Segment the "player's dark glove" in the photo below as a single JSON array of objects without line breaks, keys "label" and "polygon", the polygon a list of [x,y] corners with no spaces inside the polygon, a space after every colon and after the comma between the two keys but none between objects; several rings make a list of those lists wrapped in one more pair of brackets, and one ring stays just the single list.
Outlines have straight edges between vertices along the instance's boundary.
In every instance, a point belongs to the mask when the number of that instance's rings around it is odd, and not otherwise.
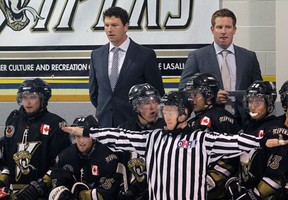
[{"label": "player's dark glove", "polygon": [[229,199],[234,200],[261,200],[262,198],[257,195],[251,190],[246,189],[245,187],[241,185],[241,181],[237,177],[233,177],[228,180],[227,181],[225,185],[226,190],[228,191],[228,195]]},{"label": "player's dark glove", "polygon": [[49,200],[77,200],[74,197],[74,196],[69,189],[64,186],[60,186],[55,188],[50,192],[49,196]]},{"label": "player's dark glove", "polygon": [[56,168],[58,169],[53,169],[50,175],[50,176],[52,180],[52,188],[54,188],[60,186],[64,186],[68,188],[70,190],[75,182],[76,182],[76,180],[72,173],[68,170],[60,168]]},{"label": "player's dark glove", "polygon": [[9,200],[10,198],[10,196],[12,192],[9,188],[5,187],[1,187],[0,190],[0,199],[3,200]]},{"label": "player's dark glove", "polygon": [[15,194],[15,199],[20,200],[34,200],[40,198],[38,197],[43,197],[48,196],[48,190],[46,185],[43,181],[42,179],[38,179],[37,181],[33,181],[29,183],[29,184],[25,186],[19,191]]}]

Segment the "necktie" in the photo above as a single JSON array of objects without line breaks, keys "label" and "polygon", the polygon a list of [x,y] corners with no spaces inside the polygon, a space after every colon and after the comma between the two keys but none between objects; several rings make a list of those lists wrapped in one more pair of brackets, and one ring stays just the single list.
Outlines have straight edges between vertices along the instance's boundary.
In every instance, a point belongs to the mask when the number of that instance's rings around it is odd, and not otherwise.
[{"label": "necktie", "polygon": [[[227,56],[228,52],[227,50],[223,50],[222,52],[223,60],[221,69],[221,73],[223,85],[225,91],[230,91],[231,89],[231,83],[230,70],[227,63]],[[232,101],[236,101],[235,100],[233,97],[229,97],[225,106],[225,109],[228,111],[232,114],[236,113],[235,112]]]},{"label": "necktie", "polygon": [[112,63],[111,71],[109,79],[110,79],[110,83],[112,91],[114,91],[115,86],[118,78],[118,56],[119,48],[118,48],[115,47],[111,50],[113,54]]},{"label": "necktie", "polygon": [[230,71],[228,66],[226,57],[227,57],[228,52],[227,50],[223,50],[222,52],[223,60],[221,68],[221,73],[222,79],[224,90],[229,91],[231,90],[231,84]]}]

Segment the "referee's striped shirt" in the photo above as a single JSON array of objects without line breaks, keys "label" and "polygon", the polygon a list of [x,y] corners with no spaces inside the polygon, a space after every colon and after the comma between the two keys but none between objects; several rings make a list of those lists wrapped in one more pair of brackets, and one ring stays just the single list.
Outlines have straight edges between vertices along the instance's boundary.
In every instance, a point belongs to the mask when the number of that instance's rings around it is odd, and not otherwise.
[{"label": "referee's striped shirt", "polygon": [[177,200],[187,199],[202,200],[206,199],[206,178],[207,166],[220,158],[230,158],[240,155],[242,151],[248,151],[253,148],[260,146],[260,138],[245,134],[233,135],[229,136],[213,132],[208,132],[197,131],[191,132],[188,127],[176,134],[157,129],[152,131],[132,131],[114,128],[90,129],[90,136],[109,146],[113,150],[123,150],[136,151],[141,155],[146,157],[146,161],[149,192],[149,199],[165,200],[170,199]]}]

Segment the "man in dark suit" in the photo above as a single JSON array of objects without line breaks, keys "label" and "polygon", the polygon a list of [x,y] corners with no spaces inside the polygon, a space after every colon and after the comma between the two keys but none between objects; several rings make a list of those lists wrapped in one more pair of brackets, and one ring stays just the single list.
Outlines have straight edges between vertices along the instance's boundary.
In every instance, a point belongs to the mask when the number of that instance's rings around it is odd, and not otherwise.
[{"label": "man in dark suit", "polygon": [[119,7],[111,7],[103,13],[104,26],[105,32],[110,42],[102,47],[94,50],[91,55],[89,78],[89,87],[90,99],[96,110],[96,115],[102,127],[116,127],[131,118],[135,118],[136,114],[129,103],[128,98],[128,94],[129,90],[133,85],[143,83],[148,83],[153,86],[163,95],[164,91],[161,74],[157,65],[156,55],[153,50],[139,45],[127,36],[129,19],[127,11]]},{"label": "man in dark suit", "polygon": [[[232,95],[231,91],[245,90],[256,80],[262,80],[260,68],[255,52],[242,48],[233,44],[233,38],[237,28],[236,25],[236,18],[233,12],[227,9],[220,9],[213,14],[211,20],[211,31],[214,37],[214,41],[212,44],[191,52],[189,55],[182,73],[179,88],[182,89],[190,77],[197,73],[209,73],[214,75],[219,80],[221,89],[218,93],[217,98],[217,103],[224,104],[230,103],[232,107],[232,112],[241,124],[245,123],[247,115],[244,110],[242,104],[242,97],[231,97]],[[221,71],[224,59],[222,53],[225,49],[228,53],[225,59],[228,66],[230,75],[229,80],[229,89],[225,88],[223,82],[228,78],[222,78]]]}]

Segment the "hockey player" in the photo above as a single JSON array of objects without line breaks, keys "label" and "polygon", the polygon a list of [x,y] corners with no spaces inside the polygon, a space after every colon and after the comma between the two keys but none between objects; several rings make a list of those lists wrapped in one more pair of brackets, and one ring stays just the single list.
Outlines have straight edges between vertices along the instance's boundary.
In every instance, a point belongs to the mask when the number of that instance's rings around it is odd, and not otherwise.
[{"label": "hockey player", "polygon": [[[277,190],[281,188],[279,172],[284,168],[278,164],[285,162],[278,149],[256,149],[248,154],[246,152],[240,156],[241,166],[242,170],[241,171],[242,191],[238,192],[238,188],[233,191],[233,185],[237,184],[241,185],[241,183],[232,178],[226,186],[230,188],[229,190],[234,198],[237,198],[237,195],[241,196],[242,200],[248,197],[251,199],[255,198],[264,199],[276,193]],[[244,99],[244,104],[251,117],[250,121],[244,131],[255,136],[268,138],[275,137],[283,140],[283,137],[288,133],[281,127],[283,126],[275,116],[271,114],[274,108],[274,104],[277,96],[275,85],[271,82],[265,81],[255,81],[247,90]]]},{"label": "hockey player", "polygon": [[154,87],[147,83],[143,83],[145,84],[139,84],[132,86],[130,90],[128,95],[129,97],[129,101],[134,110],[137,114],[137,118],[131,120],[119,126],[123,128],[131,130],[150,130],[158,128],[163,128],[165,124],[163,118],[159,118],[159,107],[160,99],[161,97],[159,93]]},{"label": "hockey player", "polygon": [[[195,117],[189,120],[188,122],[194,130],[200,129],[204,131],[205,130],[214,131],[220,133],[225,133],[236,134],[240,131],[240,127],[234,116],[223,107],[216,104],[216,100],[217,94],[219,90],[219,83],[213,75],[206,73],[197,73],[189,79],[185,85],[185,89],[190,95],[193,100]],[[207,177],[208,195],[208,199],[227,199],[225,192],[225,182],[231,177],[235,175],[238,170],[239,160],[237,157],[232,159],[221,159],[216,163],[209,166],[209,172]]]},{"label": "hockey player", "polygon": [[[134,131],[149,130],[153,130],[157,128],[163,128],[165,124],[163,118],[159,118],[159,105],[161,97],[159,93],[154,87],[147,83],[139,84],[132,86],[128,94],[130,103],[133,108],[133,110],[137,113],[137,117],[122,124],[119,127]],[[143,200],[148,199],[148,190],[146,169],[145,160],[144,158],[139,156],[136,152],[125,151],[123,152],[118,152],[117,154],[121,162],[123,163],[127,170],[128,191],[121,191],[122,199],[128,200],[131,199]]]},{"label": "hockey player", "polygon": [[271,124],[275,124],[275,121],[277,121],[276,116],[272,114],[275,106],[275,101],[277,97],[277,92],[274,83],[267,81],[256,81],[250,85],[250,86],[247,90],[244,96],[243,102],[245,109],[249,112],[250,118],[249,122],[244,128],[244,132],[245,132],[261,137],[265,136],[265,130],[269,129]]},{"label": "hockey player", "polygon": [[[285,155],[278,156],[280,155],[275,155],[280,157],[277,158],[281,158],[281,162],[276,170],[280,171],[281,188],[276,194],[274,199],[280,200],[284,200],[288,199],[288,172],[287,168],[288,168],[287,154],[288,150],[286,146],[280,149],[283,150],[284,154]],[[277,134],[281,133],[283,137],[283,134],[286,138],[288,134],[288,107],[288,81],[287,81],[285,82],[284,82],[279,91],[281,103],[284,110],[284,114],[278,117],[282,126],[277,129],[273,130]]]},{"label": "hockey player", "polygon": [[[118,163],[118,157],[106,146],[90,137],[78,136],[72,136],[73,138],[74,144],[65,149],[57,156],[55,166],[51,173],[53,189],[49,195],[49,199],[57,200],[72,199],[87,200],[106,199],[116,199],[120,189],[120,181],[122,178],[120,174],[116,174]],[[99,127],[98,121],[91,115],[86,117],[77,117],[74,121],[72,126],[85,128],[94,127]]]},{"label": "hockey player", "polygon": [[288,127],[288,115],[287,111],[288,107],[288,81],[287,81],[285,82],[284,82],[279,91],[281,103],[282,103],[282,106],[284,110],[284,114],[278,117],[279,120]]},{"label": "hockey player", "polygon": [[202,200],[206,199],[206,177],[207,165],[217,160],[222,157],[227,158],[237,156],[243,151],[249,151],[255,147],[264,146],[265,142],[268,147],[278,146],[288,144],[288,141],[281,141],[279,144],[279,139],[273,139],[257,138],[253,136],[241,133],[242,134],[230,136],[214,132],[192,131],[187,124],[187,119],[193,110],[193,106],[189,100],[187,93],[182,91],[171,91],[162,97],[161,102],[161,109],[166,125],[164,130],[158,129],[151,131],[132,131],[116,128],[94,128],[86,129],[75,127],[63,127],[62,129],[71,134],[82,136],[89,135],[104,143],[108,144],[110,148],[135,151],[146,158],[147,173],[149,194],[149,199],[193,199]]},{"label": "hockey player", "polygon": [[14,110],[6,120],[4,136],[3,167],[0,177],[0,187],[10,187],[11,183],[14,192],[22,189],[17,193],[15,195],[17,199],[35,199],[38,197],[47,195],[45,186],[51,184],[42,179],[49,168],[53,166],[55,158],[60,151],[71,144],[68,136],[60,128],[67,123],[62,118],[55,114],[51,113],[47,110],[47,105],[51,95],[51,88],[46,82],[39,78],[25,80],[20,86],[17,93],[17,102],[20,106],[19,110]]},{"label": "hockey player", "polygon": [[197,73],[189,79],[185,85],[185,89],[190,95],[193,100],[195,117],[194,117],[188,121],[192,128],[199,129],[203,130],[208,129],[215,132],[224,133],[236,134],[240,131],[240,127],[232,114],[224,109],[223,107],[216,104],[216,100],[217,94],[219,90],[219,82],[213,75],[206,73]]}]

